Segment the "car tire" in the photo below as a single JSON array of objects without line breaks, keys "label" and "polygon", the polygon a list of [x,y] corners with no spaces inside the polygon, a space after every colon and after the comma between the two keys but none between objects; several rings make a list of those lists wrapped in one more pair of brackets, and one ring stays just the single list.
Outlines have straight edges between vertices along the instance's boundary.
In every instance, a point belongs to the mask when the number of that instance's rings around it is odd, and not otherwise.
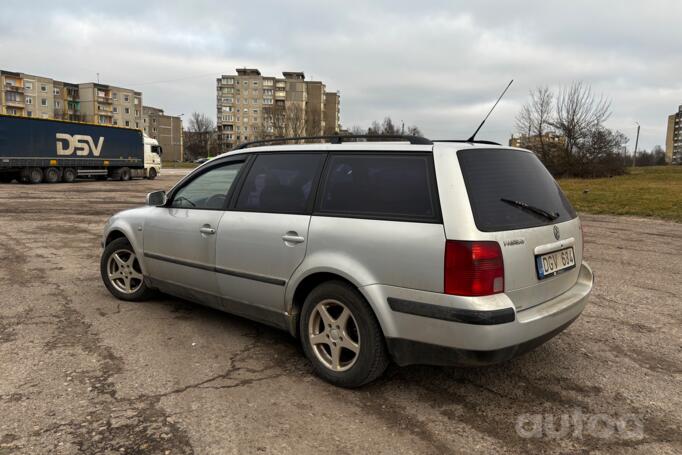
[{"label": "car tire", "polygon": [[77,172],[75,169],[71,168],[67,168],[63,170],[62,177],[62,181],[65,183],[74,183],[77,177]]},{"label": "car tire", "polygon": [[323,379],[337,386],[349,388],[359,387],[372,381],[382,375],[389,363],[389,358],[383,333],[371,308],[357,289],[346,283],[339,281],[330,281],[317,286],[308,294],[303,305],[299,321],[299,333],[304,353],[311,362],[315,373]]},{"label": "car tire", "polygon": [[50,167],[48,168],[47,168],[43,171],[45,183],[56,183],[60,181],[60,174],[58,169],[54,167]]},{"label": "car tire", "polygon": [[37,167],[32,167],[34,168],[29,168],[26,174],[26,178],[29,184],[38,184],[42,182],[43,180],[43,173],[42,169]]},{"label": "car tire", "polygon": [[148,173],[148,179],[150,180],[154,180],[157,176],[157,172],[155,168],[150,168],[149,172]]},{"label": "car tire", "polygon": [[102,254],[100,264],[100,270],[102,279],[109,292],[115,297],[121,300],[130,301],[142,301],[146,300],[152,296],[153,292],[147,285],[144,279],[138,258],[134,250],[129,242],[126,238],[118,238],[109,243],[105,248]]}]

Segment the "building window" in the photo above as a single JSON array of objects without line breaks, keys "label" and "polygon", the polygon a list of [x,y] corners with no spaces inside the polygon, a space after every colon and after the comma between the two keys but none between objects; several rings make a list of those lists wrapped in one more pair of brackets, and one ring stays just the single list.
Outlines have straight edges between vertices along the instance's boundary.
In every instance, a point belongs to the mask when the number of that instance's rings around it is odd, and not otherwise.
[{"label": "building window", "polygon": [[130,109],[126,107],[125,109],[124,107],[124,110],[125,114],[130,114]]},{"label": "building window", "polygon": [[129,95],[124,95],[124,102],[128,103],[130,98],[129,99]]},{"label": "building window", "polygon": [[25,101],[27,105],[32,105],[33,103],[33,99],[31,97],[27,97],[26,96]]},{"label": "building window", "polygon": [[246,81],[243,81],[243,85],[246,86],[248,85],[248,81],[244,80]]},{"label": "building window", "polygon": [[253,86],[257,86],[259,85],[258,81],[254,80],[253,82]]},{"label": "building window", "polygon": [[139,110],[135,110],[135,116],[138,117],[140,116],[140,112]]},{"label": "building window", "polygon": [[43,84],[41,84],[41,92],[47,92],[47,85]]},{"label": "building window", "polygon": [[58,100],[56,100],[55,103],[55,108],[57,109],[61,109],[61,102]]},{"label": "building window", "polygon": [[128,127],[130,126],[130,122],[126,120],[125,122],[125,126]]},{"label": "building window", "polygon": [[117,92],[113,92],[112,97],[113,95],[113,100],[118,100],[118,94]]},{"label": "building window", "polygon": [[263,80],[263,86],[272,86],[274,85],[274,81],[270,79],[265,79],[267,80]]},{"label": "building window", "polygon": [[264,98],[263,100],[263,104],[270,105],[274,104],[273,103],[273,99],[269,98]]},{"label": "building window", "polygon": [[139,122],[136,122],[136,128],[139,128]]},{"label": "building window", "polygon": [[141,104],[140,103],[140,99],[139,98],[135,98],[134,100],[134,104],[137,105]]},{"label": "building window", "polygon": [[47,104],[47,99],[45,98],[41,98],[41,106],[46,107],[47,107],[48,103]]},{"label": "building window", "polygon": [[117,126],[118,125],[118,121],[117,120],[113,120],[113,125]]},{"label": "building window", "polygon": [[32,82],[25,81],[24,85],[25,91],[32,91],[33,87],[33,86]]},{"label": "building window", "polygon": [[33,116],[33,112],[31,111],[27,111],[27,115],[28,117],[32,117]]},{"label": "building window", "polygon": [[60,95],[60,89],[58,88],[54,88],[53,90],[53,94],[56,96]]},{"label": "building window", "polygon": [[113,113],[117,114],[119,111],[118,112],[118,107],[114,106],[113,109]]}]

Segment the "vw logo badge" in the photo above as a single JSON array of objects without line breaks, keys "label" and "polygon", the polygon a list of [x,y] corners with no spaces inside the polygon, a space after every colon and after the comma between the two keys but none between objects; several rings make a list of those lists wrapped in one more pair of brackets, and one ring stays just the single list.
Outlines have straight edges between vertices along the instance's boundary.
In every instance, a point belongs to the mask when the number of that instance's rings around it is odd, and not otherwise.
[{"label": "vw logo badge", "polygon": [[556,224],[553,228],[553,233],[556,240],[559,240],[560,238],[560,231],[557,225]]}]

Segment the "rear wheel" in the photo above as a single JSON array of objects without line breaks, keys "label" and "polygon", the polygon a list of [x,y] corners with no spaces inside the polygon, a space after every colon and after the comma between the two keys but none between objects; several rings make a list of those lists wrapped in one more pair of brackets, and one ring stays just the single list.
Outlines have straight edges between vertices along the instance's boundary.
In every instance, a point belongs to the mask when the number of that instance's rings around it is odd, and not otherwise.
[{"label": "rear wheel", "polygon": [[69,168],[65,168],[62,174],[62,181],[66,183],[73,183],[76,179],[77,175],[77,171],[75,169]]},{"label": "rear wheel", "polygon": [[150,180],[154,180],[157,176],[157,172],[155,168],[151,168],[149,171],[148,175],[148,179]]},{"label": "rear wheel", "polygon": [[129,168],[125,167],[120,169],[120,180],[123,181],[129,181],[131,178],[131,172]]},{"label": "rear wheel", "polygon": [[146,285],[139,261],[132,247],[126,238],[118,238],[109,243],[106,247],[101,257],[100,266],[101,276],[105,285],[112,295],[119,299],[129,301],[140,301],[148,299],[152,292]]},{"label": "rear wheel", "polygon": [[316,374],[325,380],[335,385],[345,387],[359,387],[379,377],[387,367],[389,359],[382,331],[374,314],[367,303],[357,290],[348,284],[338,281],[331,281],[320,285],[309,294],[304,302],[299,323],[299,332],[304,352],[313,365]]},{"label": "rear wheel", "polygon": [[59,170],[57,168],[51,167],[50,168],[46,168],[44,171],[44,179],[46,183],[55,183],[59,182],[60,178]]},{"label": "rear wheel", "polygon": [[33,167],[34,168],[29,168],[26,173],[26,179],[29,183],[34,184],[38,184],[42,182],[43,180],[43,172],[41,168]]}]

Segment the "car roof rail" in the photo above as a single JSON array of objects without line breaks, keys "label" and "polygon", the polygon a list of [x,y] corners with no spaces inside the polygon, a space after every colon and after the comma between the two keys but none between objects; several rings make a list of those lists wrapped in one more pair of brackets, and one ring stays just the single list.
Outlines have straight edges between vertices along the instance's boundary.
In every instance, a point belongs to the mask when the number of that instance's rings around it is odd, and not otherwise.
[{"label": "car roof rail", "polygon": [[241,143],[231,150],[239,150],[248,148],[254,146],[261,145],[284,142],[303,141],[325,141],[334,144],[340,144],[344,142],[357,142],[357,139],[365,139],[369,142],[379,142],[391,140],[403,141],[408,142],[413,145],[433,145],[432,141],[424,137],[411,135],[368,135],[364,134],[360,135],[354,134],[340,134],[336,135],[307,136],[272,138]]},{"label": "car roof rail", "polygon": [[457,143],[467,143],[476,144],[493,145],[499,145],[497,146],[503,145],[497,142],[485,140],[459,140],[446,139],[442,140],[433,140],[434,144],[436,142]]}]

